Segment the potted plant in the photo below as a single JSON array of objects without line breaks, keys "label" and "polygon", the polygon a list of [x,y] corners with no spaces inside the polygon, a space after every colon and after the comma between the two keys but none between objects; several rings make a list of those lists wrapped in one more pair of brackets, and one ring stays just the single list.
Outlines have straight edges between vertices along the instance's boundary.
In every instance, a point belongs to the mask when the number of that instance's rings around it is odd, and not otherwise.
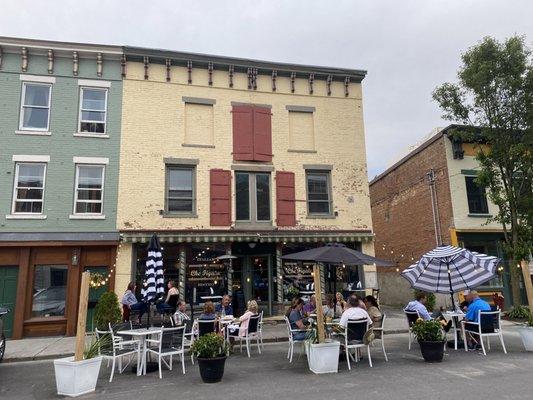
[{"label": "potted plant", "polygon": [[223,378],[225,362],[227,357],[227,343],[222,335],[215,333],[211,333],[201,336],[192,343],[191,350],[198,360],[200,374],[204,383],[213,383],[218,382]]},{"label": "potted plant", "polygon": [[97,381],[103,356],[100,356],[99,348],[110,345],[111,341],[110,335],[105,335],[98,339],[94,339],[86,348],[83,354],[83,360],[79,361],[75,361],[73,356],[54,360],[54,365],[57,390],[58,395],[74,397],[95,391]]},{"label": "potted plant", "polygon": [[295,298],[298,297],[300,292],[299,289],[291,284],[288,288],[287,291],[287,298],[290,302],[291,301]]},{"label": "potted plant", "polygon": [[419,319],[413,324],[412,329],[419,343],[423,358],[427,362],[441,362],[444,354],[445,336],[442,330],[441,323],[435,320],[428,320],[426,321]]},{"label": "potted plant", "polygon": [[321,343],[318,342],[317,327],[313,324],[313,328],[308,332],[305,344],[306,353],[308,361],[309,368],[314,374],[334,373],[338,373],[338,367],[340,348],[340,342],[329,339],[325,339],[325,341]]},{"label": "potted plant", "polygon": [[100,330],[107,330],[109,326],[109,323],[114,324],[120,322],[121,318],[121,312],[117,295],[113,291],[108,291],[101,296],[94,310],[94,326]]},{"label": "potted plant", "polygon": [[526,351],[533,351],[533,316],[531,315],[530,315],[528,320],[524,325],[519,331]]}]

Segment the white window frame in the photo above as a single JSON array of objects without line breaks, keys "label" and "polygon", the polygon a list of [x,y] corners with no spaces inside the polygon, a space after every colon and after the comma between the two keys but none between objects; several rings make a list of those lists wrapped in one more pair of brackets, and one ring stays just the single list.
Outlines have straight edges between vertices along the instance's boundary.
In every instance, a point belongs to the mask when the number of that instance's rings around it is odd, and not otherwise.
[{"label": "white window frame", "polygon": [[[52,83],[47,83],[36,81],[28,80],[22,82],[22,92],[20,106],[19,127],[19,131],[26,132],[49,132],[50,128],[50,122],[52,99]],[[42,86],[48,87],[49,91],[49,99],[47,107],[39,106],[24,106],[25,102],[26,92],[27,85]],[[25,108],[31,108],[48,109],[47,127],[45,128],[24,127],[24,114]]]},{"label": "white window frame", "polygon": [[[107,135],[107,117],[108,95],[108,87],[91,86],[85,85],[79,87],[79,104],[78,127],[78,134],[99,136],[102,135]],[[103,125],[104,123],[104,132],[100,133],[94,132],[82,132],[81,127],[82,122],[97,123],[101,123],[101,121],[96,121],[82,120],[82,111],[87,111],[102,112],[102,110],[83,109],[83,93],[84,89],[96,90],[105,92],[104,118]]]},{"label": "white window frame", "polygon": [[[85,217],[89,218],[94,217],[104,217],[104,204],[105,176],[106,168],[105,164],[98,164],[94,163],[90,164],[85,163],[75,164],[75,176],[74,195],[74,199],[72,219],[79,217]],[[80,167],[99,168],[102,168],[102,178],[101,197],[101,201],[87,200],[80,200],[81,202],[88,203],[101,203],[101,213],[76,213],[76,207],[78,200],[79,171]]]},{"label": "white window frame", "polygon": [[[12,204],[11,215],[22,216],[34,216],[43,215],[44,210],[45,198],[46,181],[47,167],[48,166],[47,162],[25,161],[15,161],[15,176],[13,186],[13,191]],[[17,197],[19,186],[18,187],[19,173],[19,166],[22,164],[29,164],[44,165],[43,176],[42,195],[41,204],[42,202],[41,213],[29,212],[16,212],[16,207]]]}]

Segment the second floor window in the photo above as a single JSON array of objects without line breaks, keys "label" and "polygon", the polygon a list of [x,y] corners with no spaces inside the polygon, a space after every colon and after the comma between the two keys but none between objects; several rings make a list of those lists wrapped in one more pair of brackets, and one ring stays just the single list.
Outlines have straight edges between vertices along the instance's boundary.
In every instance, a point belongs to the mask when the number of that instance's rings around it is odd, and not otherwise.
[{"label": "second floor window", "polygon": [[102,165],[76,165],[76,172],[75,196],[74,203],[74,214],[93,215],[101,215],[103,211],[103,201],[104,179],[105,167]]},{"label": "second floor window", "polygon": [[106,133],[106,120],[107,98],[108,89],[83,87],[80,90],[80,100],[79,133]]},{"label": "second floor window", "polygon": [[331,202],[331,194],[330,171],[307,171],[306,175],[307,191],[308,213],[310,215],[331,215],[332,211]]},{"label": "second floor window", "polygon": [[486,195],[485,188],[478,186],[475,181],[476,177],[472,176],[466,176],[465,178],[467,195],[469,211],[470,214],[488,214],[488,205]]},{"label": "second floor window", "polygon": [[22,130],[49,131],[50,110],[51,90],[52,85],[46,84],[24,82],[23,86],[21,102],[21,111],[19,127]]},{"label": "second floor window", "polygon": [[194,183],[194,167],[167,165],[166,170],[166,192],[165,211],[169,214],[194,214],[195,210]]},{"label": "second floor window", "polygon": [[45,184],[46,164],[42,163],[17,163],[16,166],[12,214],[42,214],[44,197]]},{"label": "second floor window", "polygon": [[271,222],[270,189],[270,174],[264,173],[235,172],[236,190],[236,220],[242,222]]}]

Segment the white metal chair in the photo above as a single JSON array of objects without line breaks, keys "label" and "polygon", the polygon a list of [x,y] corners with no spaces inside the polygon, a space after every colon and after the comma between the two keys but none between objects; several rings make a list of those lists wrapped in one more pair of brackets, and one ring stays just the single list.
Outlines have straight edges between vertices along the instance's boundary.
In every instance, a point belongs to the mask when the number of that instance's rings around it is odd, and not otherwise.
[{"label": "white metal chair", "polygon": [[258,330],[258,334],[261,345],[261,348],[264,348],[262,331],[263,325],[263,311],[261,311],[259,315]]},{"label": "white metal chair", "polygon": [[[107,360],[112,362],[112,369],[109,382],[112,382],[116,365],[118,368],[119,374],[122,374],[131,362],[134,355],[137,355],[137,366],[139,369],[140,353],[140,342],[136,340],[124,340],[115,334],[115,331],[109,323],[109,331],[104,331],[96,329],[95,332],[98,339],[105,335],[111,335],[111,343],[102,348],[100,345],[99,352],[102,357]],[[127,324],[120,324],[120,325],[115,328],[118,330],[123,329],[129,329]],[[128,361],[124,366],[122,362],[124,357],[128,357]],[[124,325],[124,328],[119,327]]]},{"label": "white metal chair", "polygon": [[[370,350],[370,344],[365,344],[363,340],[364,335],[368,330],[370,325],[368,319],[360,319],[356,320],[348,320],[343,336],[344,336],[344,344],[348,368],[351,371],[350,358],[357,362],[359,361],[358,351],[362,348],[367,348],[369,366],[372,367],[372,364]],[[354,358],[350,352],[353,348],[354,351]]]},{"label": "white metal chair", "polygon": [[501,311],[484,311],[478,310],[478,322],[462,321],[463,337],[465,351],[468,351],[466,336],[467,333],[479,337],[479,341],[484,355],[486,355],[486,351],[483,338],[487,338],[487,346],[490,351],[490,336],[498,336],[504,353],[507,354],[507,353],[503,338],[503,333],[501,327]]},{"label": "white metal chair", "polygon": [[420,318],[419,313],[416,311],[412,311],[404,310],[407,320],[409,332],[409,343],[408,347],[409,351],[411,348],[411,344],[414,340],[415,335],[414,334],[412,330],[412,327],[418,318]]},{"label": "white metal chair", "polygon": [[259,327],[260,315],[254,315],[249,318],[248,324],[248,328],[246,329],[245,336],[240,336],[239,333],[240,329],[236,330],[235,334],[228,331],[228,338],[238,339],[240,342],[240,350],[242,354],[242,343],[244,339],[246,346],[247,354],[250,359],[250,341],[256,338],[258,353],[261,354],[261,348],[259,331]]},{"label": "white metal chair", "polygon": [[[147,339],[146,343],[155,347],[147,347],[146,352],[150,354],[154,354],[158,357],[159,373],[159,378],[162,379],[162,365],[163,363],[172,371],[173,359],[173,355],[180,355],[183,374],[185,374],[184,351],[184,338],[185,326],[180,327],[166,328],[162,326],[158,339]],[[169,357],[169,362],[165,361],[165,357]],[[146,369],[146,363],[144,367]]]},{"label": "white metal chair", "polygon": [[385,348],[384,343],[384,327],[386,318],[386,314],[382,314],[380,326],[378,327],[374,327],[373,325],[373,330],[375,334],[375,339],[379,339],[381,341],[381,345],[384,356],[386,361],[388,361],[388,359]]},{"label": "white metal chair", "polygon": [[288,333],[288,338],[289,346],[287,358],[288,358],[290,363],[292,363],[292,361],[294,350],[294,344],[297,343],[305,343],[305,338],[303,339],[298,339],[294,338],[294,334],[307,332],[307,330],[305,329],[293,329],[291,326],[289,319],[285,316],[284,319],[287,327]]}]

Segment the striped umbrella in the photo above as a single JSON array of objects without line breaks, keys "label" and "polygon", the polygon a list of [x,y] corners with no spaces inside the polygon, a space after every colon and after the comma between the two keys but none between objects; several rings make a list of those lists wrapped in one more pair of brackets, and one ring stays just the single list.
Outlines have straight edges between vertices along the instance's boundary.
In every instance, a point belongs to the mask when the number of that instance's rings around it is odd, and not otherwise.
[{"label": "striped umbrella", "polygon": [[472,289],[492,279],[495,275],[500,259],[496,257],[470,251],[466,249],[447,245],[449,246],[440,246],[433,250],[423,255],[420,260],[403,271],[401,275],[408,280],[413,288],[428,292],[439,293],[449,293],[452,297],[452,303],[455,310],[455,305],[453,297],[453,293],[468,289]]},{"label": "striped umbrella", "polygon": [[146,261],[145,280],[141,294],[144,302],[148,303],[155,302],[156,300],[164,295],[164,287],[163,264],[161,249],[158,237],[155,233],[151,238],[148,248],[148,256]]}]

